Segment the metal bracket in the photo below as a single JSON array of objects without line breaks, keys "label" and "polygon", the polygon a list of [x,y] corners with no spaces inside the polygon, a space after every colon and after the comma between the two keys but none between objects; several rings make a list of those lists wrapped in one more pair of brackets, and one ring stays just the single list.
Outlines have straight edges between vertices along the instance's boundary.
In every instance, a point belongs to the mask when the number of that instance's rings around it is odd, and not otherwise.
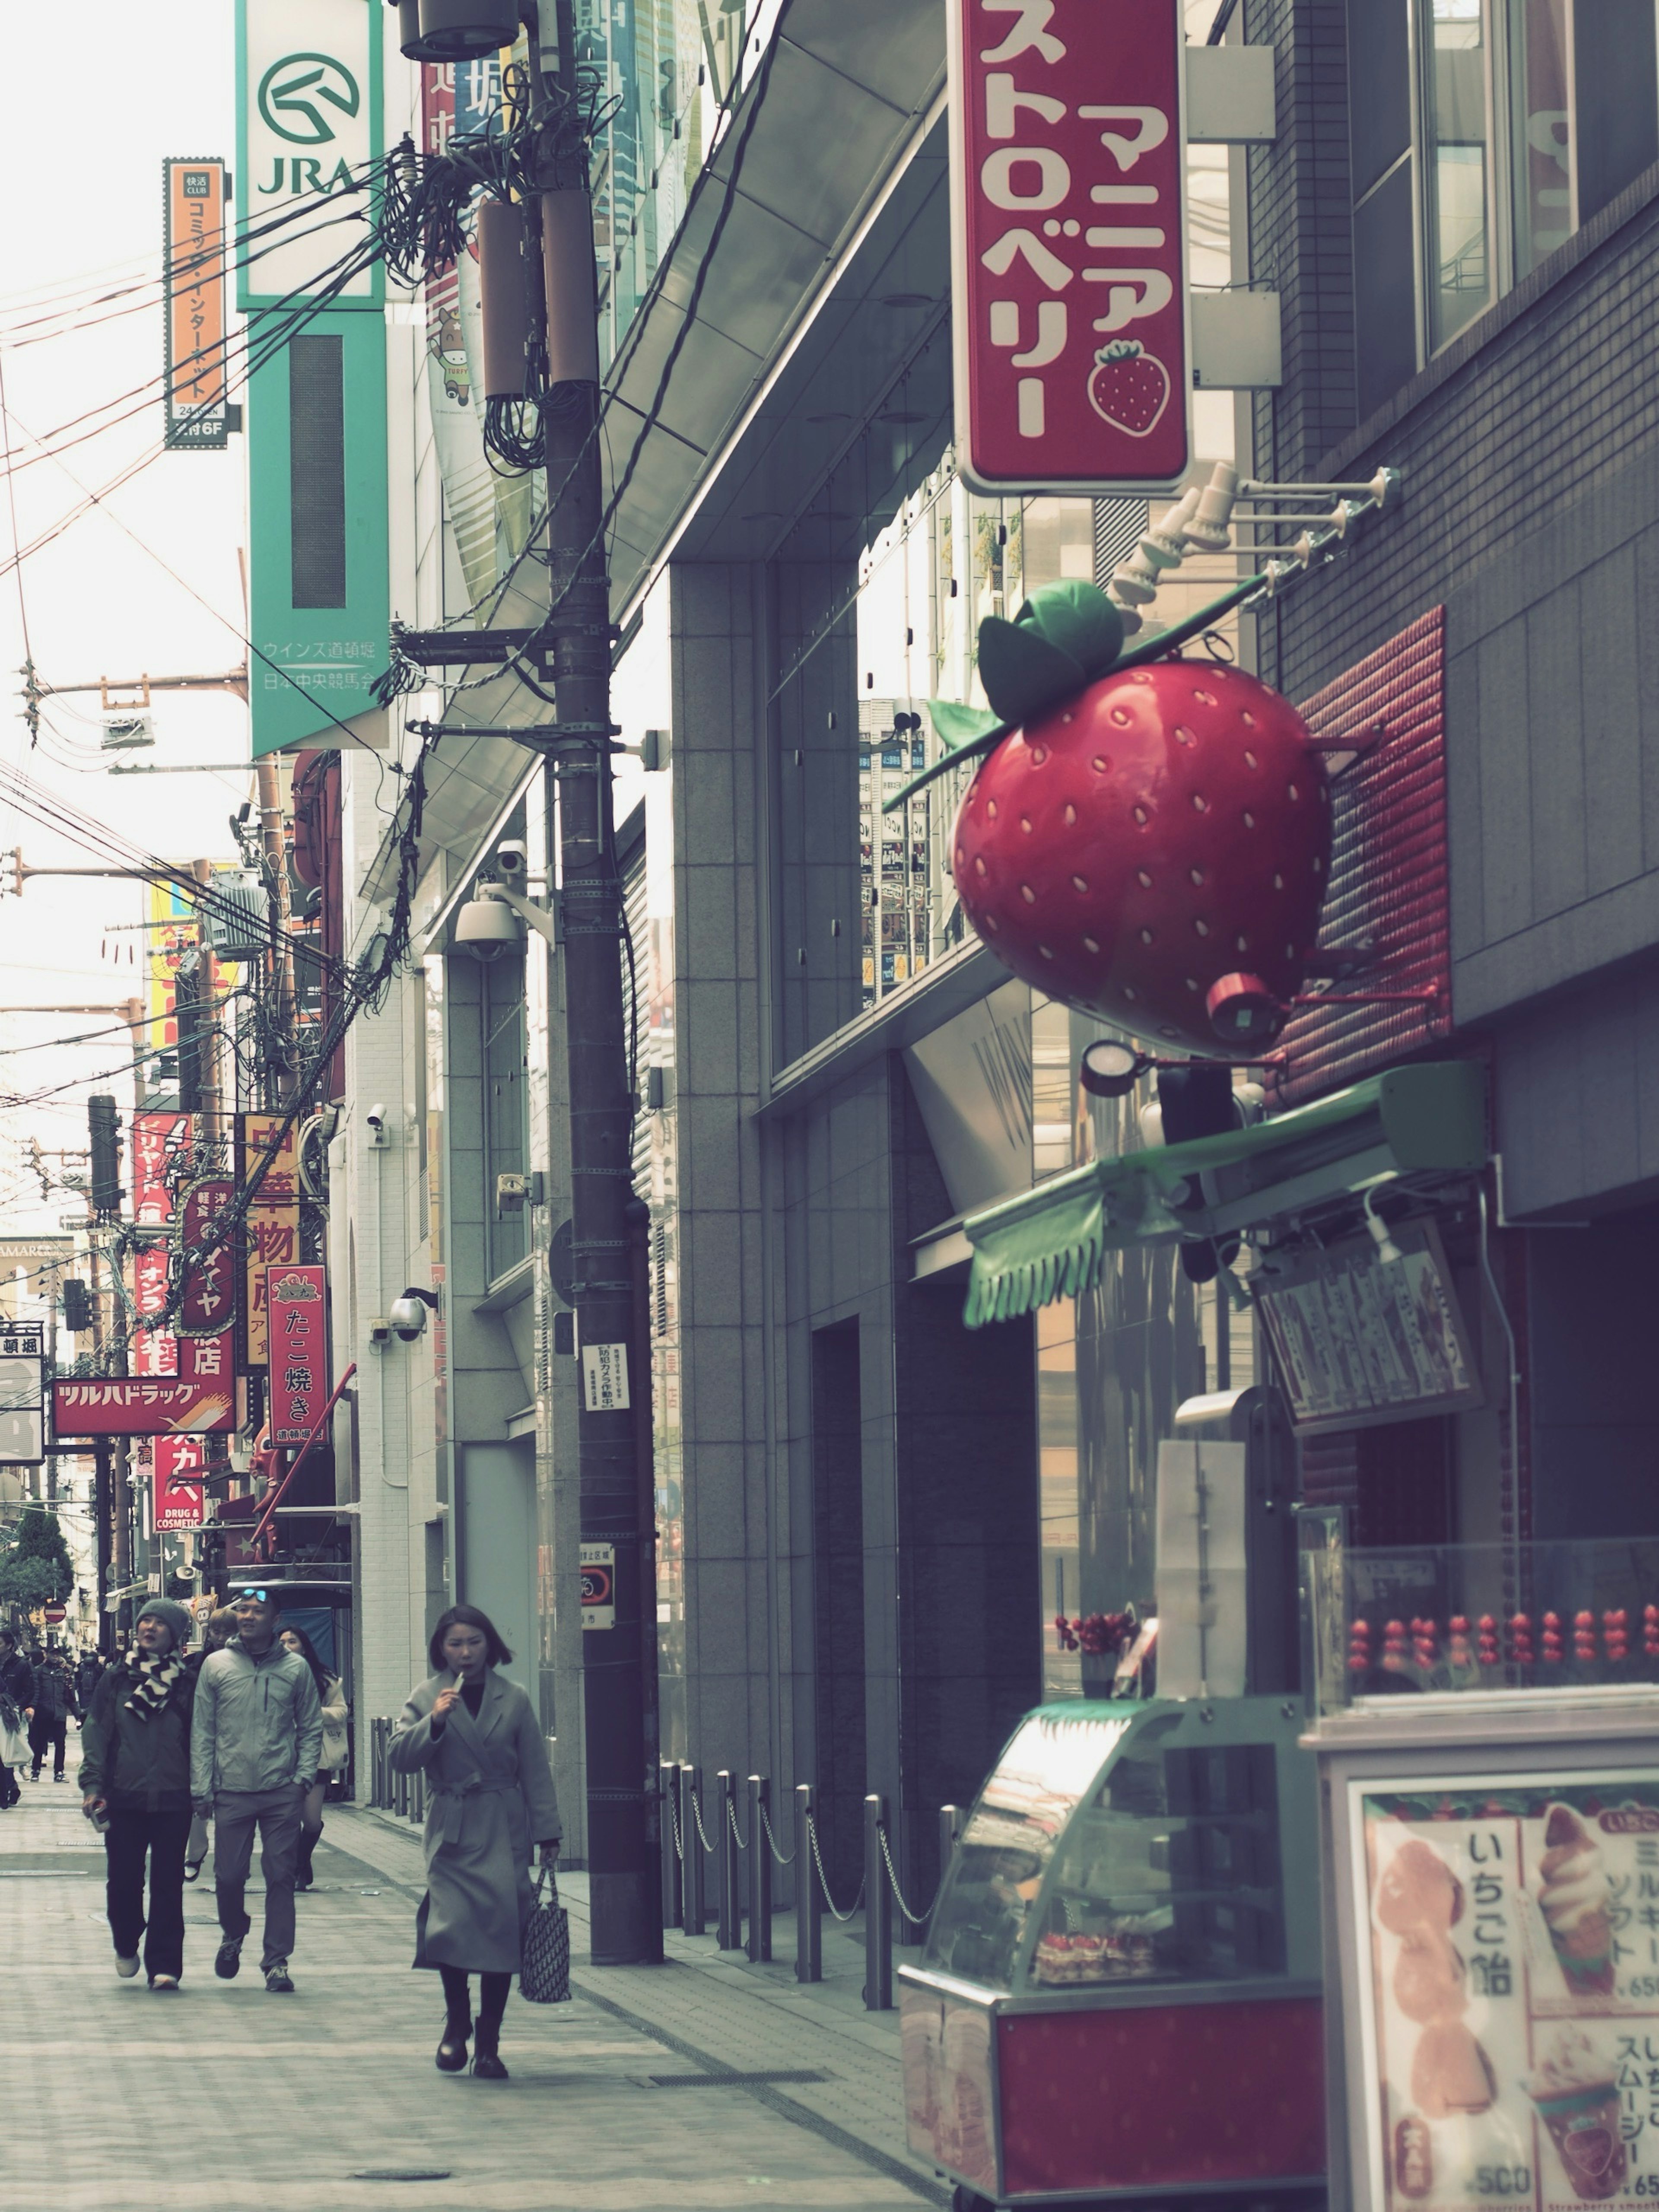
[{"label": "metal bracket", "polygon": [[550,651],[552,642],[538,629],[507,629],[467,632],[393,629],[392,646],[403,659],[426,668],[463,666],[487,661],[506,661],[539,646]]}]

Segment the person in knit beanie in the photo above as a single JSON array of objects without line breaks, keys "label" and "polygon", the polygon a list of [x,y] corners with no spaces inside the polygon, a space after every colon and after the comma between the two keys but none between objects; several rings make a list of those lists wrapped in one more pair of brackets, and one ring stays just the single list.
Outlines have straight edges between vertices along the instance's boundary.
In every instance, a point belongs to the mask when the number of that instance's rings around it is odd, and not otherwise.
[{"label": "person in knit beanie", "polygon": [[[176,1992],[183,1970],[185,1853],[191,1825],[190,1747],[197,1668],[184,1650],[191,1622],[185,1607],[156,1596],[140,1607],[131,1648],[102,1675],[82,1725],[80,1779],[85,1814],[104,1831],[107,1863],[106,1905],[119,1978],[131,1980],[139,1972],[141,1937],[149,1986],[155,1992]],[[148,1860],[149,1905],[144,1905]]]}]

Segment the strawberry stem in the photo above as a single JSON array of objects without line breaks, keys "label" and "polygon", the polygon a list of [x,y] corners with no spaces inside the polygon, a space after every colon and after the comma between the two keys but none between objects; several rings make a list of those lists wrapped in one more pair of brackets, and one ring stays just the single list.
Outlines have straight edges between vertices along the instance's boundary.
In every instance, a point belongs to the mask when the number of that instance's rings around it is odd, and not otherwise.
[{"label": "strawberry stem", "polygon": [[1244,580],[1205,607],[1140,644],[1121,653],[1108,674],[1166,656],[1212,626],[1214,622],[1267,582],[1266,574],[1259,574]]}]

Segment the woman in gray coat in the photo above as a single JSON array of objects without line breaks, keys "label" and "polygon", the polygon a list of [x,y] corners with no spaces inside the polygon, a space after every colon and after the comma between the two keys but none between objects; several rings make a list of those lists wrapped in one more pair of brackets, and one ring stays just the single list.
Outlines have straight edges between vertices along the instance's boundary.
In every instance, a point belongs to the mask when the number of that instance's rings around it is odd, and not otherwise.
[{"label": "woman in gray coat", "polygon": [[441,2071],[459,2072],[467,2065],[466,2041],[472,2029],[468,1977],[475,1971],[482,1982],[472,2073],[480,2078],[507,2079],[499,2054],[499,2031],[534,1896],[529,1874],[532,1840],[546,1862],[556,1857],[562,1830],[545,1742],[526,1692],[495,1671],[513,1658],[489,1618],[473,1606],[458,1605],[441,1616],[429,1643],[433,1675],[413,1691],[392,1732],[390,1761],[398,1771],[426,1770],[431,1795],[424,1831],[428,1890],[417,1916],[416,1965],[441,1972],[447,2015],[434,2062]]}]

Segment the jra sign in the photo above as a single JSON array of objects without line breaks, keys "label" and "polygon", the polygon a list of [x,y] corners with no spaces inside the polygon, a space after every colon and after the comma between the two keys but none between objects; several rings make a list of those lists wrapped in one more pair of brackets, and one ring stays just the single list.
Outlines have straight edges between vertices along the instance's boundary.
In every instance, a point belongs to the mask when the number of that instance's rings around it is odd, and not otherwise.
[{"label": "jra sign", "polygon": [[[363,235],[352,213],[366,208],[371,162],[380,154],[381,9],[357,0],[238,0],[239,155],[237,166],[239,307],[292,306],[295,295],[314,295],[326,286],[337,264]],[[379,264],[354,276],[344,289],[346,301],[378,306],[382,294]]]},{"label": "jra sign", "polygon": [[963,473],[977,488],[1099,494],[1173,489],[1190,461],[1189,366],[1184,257],[1183,72],[1180,0],[949,0],[954,343],[958,453]]}]

